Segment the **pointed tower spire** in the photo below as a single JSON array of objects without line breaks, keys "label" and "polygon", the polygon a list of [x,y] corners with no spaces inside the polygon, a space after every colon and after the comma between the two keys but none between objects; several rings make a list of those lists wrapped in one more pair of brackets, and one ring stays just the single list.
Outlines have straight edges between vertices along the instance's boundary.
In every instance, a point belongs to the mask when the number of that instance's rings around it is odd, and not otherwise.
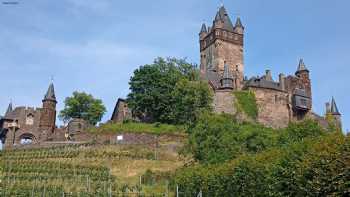
[{"label": "pointed tower spire", "polygon": [[299,73],[306,71],[304,72],[309,72],[309,70],[307,69],[303,59],[301,58],[299,61],[298,67],[296,73],[295,72],[296,75],[301,74]]},{"label": "pointed tower spire", "polygon": [[221,17],[219,11],[218,11],[215,17],[215,20],[216,22],[221,20]]},{"label": "pointed tower spire", "polygon": [[237,17],[237,18],[236,22],[235,27],[239,27],[244,28],[241,21],[240,17]]},{"label": "pointed tower spire", "polygon": [[56,101],[55,93],[54,88],[54,86],[52,82],[51,82],[48,89],[46,94],[45,95],[44,100],[49,100]]},{"label": "pointed tower spire", "polygon": [[334,97],[332,97],[331,108],[331,113],[334,115],[341,115],[337,107]]},{"label": "pointed tower spire", "polygon": [[308,71],[308,70],[305,65],[304,60],[301,58],[299,62],[299,63],[298,67],[297,72],[304,71]]},{"label": "pointed tower spire", "polygon": [[200,33],[207,33],[207,28],[205,24],[206,23],[203,23],[201,29]]},{"label": "pointed tower spire", "polygon": [[5,117],[9,115],[9,112],[10,114],[13,110],[12,100],[9,104],[5,114]]},{"label": "pointed tower spire", "polygon": [[234,29],[234,27],[228,14],[224,6],[221,6],[218,11],[215,17],[214,23],[213,27],[223,28],[224,29],[232,32]]}]

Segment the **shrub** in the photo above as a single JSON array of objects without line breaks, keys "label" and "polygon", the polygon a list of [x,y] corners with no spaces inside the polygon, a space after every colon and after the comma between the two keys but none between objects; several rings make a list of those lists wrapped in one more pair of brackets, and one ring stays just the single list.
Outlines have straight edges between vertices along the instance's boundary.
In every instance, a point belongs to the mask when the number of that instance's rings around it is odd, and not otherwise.
[{"label": "shrub", "polygon": [[103,133],[126,133],[124,132],[133,133],[145,133],[158,135],[165,134],[179,134],[181,135],[185,133],[185,127],[158,123],[151,124],[145,123],[128,122],[126,123],[112,123],[104,124],[96,128],[92,128],[91,127],[90,132],[98,134]]},{"label": "shrub", "polygon": [[250,91],[236,91],[235,90],[234,95],[236,99],[235,106],[239,111],[243,112],[249,117],[255,120],[258,116],[258,108],[254,92]]}]

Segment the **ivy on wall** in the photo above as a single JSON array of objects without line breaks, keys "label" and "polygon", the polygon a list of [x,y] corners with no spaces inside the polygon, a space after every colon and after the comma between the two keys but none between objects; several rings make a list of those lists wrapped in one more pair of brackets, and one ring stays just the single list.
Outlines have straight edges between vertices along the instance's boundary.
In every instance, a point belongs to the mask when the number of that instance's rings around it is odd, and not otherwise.
[{"label": "ivy on wall", "polygon": [[254,92],[250,91],[236,91],[235,90],[234,95],[236,99],[235,105],[238,111],[243,112],[249,117],[255,120],[257,119],[258,113],[258,109]]}]

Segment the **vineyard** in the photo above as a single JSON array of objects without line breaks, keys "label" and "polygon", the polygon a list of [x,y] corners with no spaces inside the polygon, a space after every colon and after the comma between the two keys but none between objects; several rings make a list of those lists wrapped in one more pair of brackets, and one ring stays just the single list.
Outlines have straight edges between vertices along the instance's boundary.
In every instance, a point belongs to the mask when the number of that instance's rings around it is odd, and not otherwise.
[{"label": "vineyard", "polygon": [[[179,159],[176,153],[160,148],[157,149],[143,146],[111,145],[102,145],[98,146],[88,145],[72,145],[47,149],[9,150],[0,152],[0,196],[91,196],[170,196],[172,191],[171,187],[170,174],[177,168],[183,166],[183,161]],[[149,184],[149,175],[151,171],[160,172],[158,173],[167,175],[150,181],[157,184]]]}]

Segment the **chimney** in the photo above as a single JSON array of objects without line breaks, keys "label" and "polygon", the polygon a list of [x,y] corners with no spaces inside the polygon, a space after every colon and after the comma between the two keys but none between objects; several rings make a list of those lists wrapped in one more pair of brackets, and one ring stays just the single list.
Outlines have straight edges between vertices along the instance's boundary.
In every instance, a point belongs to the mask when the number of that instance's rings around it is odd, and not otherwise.
[{"label": "chimney", "polygon": [[329,114],[331,111],[330,103],[328,102],[325,103],[326,107],[326,114]]},{"label": "chimney", "polygon": [[281,89],[281,90],[285,91],[286,90],[285,85],[285,78],[284,74],[280,73],[282,74],[279,74],[279,85]]},{"label": "chimney", "polygon": [[273,81],[271,71],[270,70],[266,70],[266,72],[265,79],[269,81]]}]

